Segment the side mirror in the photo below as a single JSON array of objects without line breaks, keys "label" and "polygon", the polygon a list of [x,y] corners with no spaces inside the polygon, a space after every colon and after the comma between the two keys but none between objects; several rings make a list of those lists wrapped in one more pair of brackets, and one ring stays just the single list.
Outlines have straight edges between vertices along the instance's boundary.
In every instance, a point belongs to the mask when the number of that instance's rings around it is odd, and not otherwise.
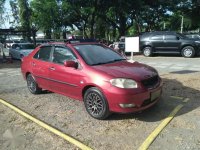
[{"label": "side mirror", "polygon": [[180,37],[177,37],[177,40],[180,40]]},{"label": "side mirror", "polygon": [[66,61],[64,62],[64,66],[67,67],[78,68],[78,63],[74,61],[70,60],[71,61]]}]

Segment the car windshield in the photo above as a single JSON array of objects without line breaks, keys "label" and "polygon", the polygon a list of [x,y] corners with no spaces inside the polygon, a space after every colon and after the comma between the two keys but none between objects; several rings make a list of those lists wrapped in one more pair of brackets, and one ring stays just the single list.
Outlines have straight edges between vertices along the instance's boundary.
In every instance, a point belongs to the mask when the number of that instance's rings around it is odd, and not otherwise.
[{"label": "car windshield", "polygon": [[127,60],[121,56],[121,55],[114,51],[108,48],[101,45],[89,44],[91,45],[87,44],[89,45],[78,45],[74,46],[75,48],[84,60],[88,65],[99,65],[103,64],[112,63],[118,61]]},{"label": "car windshield", "polygon": [[21,50],[26,49],[34,49],[35,48],[33,44],[22,44],[21,46],[20,44],[20,49],[23,49]]}]

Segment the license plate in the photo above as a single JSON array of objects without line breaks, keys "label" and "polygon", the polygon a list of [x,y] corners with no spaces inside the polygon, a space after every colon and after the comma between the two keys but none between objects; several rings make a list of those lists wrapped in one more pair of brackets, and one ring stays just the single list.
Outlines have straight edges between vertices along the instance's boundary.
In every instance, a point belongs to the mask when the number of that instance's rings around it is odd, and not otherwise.
[{"label": "license plate", "polygon": [[157,99],[161,94],[161,90],[157,90],[159,91],[152,92],[151,95],[151,101],[153,101]]}]

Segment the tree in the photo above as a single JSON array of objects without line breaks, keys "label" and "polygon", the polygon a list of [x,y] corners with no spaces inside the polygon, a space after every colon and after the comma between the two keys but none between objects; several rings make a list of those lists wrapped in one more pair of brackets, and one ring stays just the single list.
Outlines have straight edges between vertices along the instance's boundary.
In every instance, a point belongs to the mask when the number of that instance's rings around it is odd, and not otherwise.
[{"label": "tree", "polygon": [[33,13],[33,21],[34,25],[38,27],[38,28],[43,30],[46,36],[46,38],[50,39],[51,37],[52,32],[57,32],[61,31],[59,29],[61,25],[60,24],[60,17],[58,4],[56,0],[35,0],[31,1],[31,6]]},{"label": "tree", "polygon": [[102,12],[102,18],[105,18],[106,22],[111,26],[114,32],[113,32],[115,35],[115,30],[117,29],[119,33],[119,36],[117,37],[124,36],[125,36],[130,28],[133,26],[136,13],[140,9],[142,5],[141,1],[137,0],[133,1],[132,0],[128,0],[124,1],[125,0],[119,0],[117,1],[113,0],[107,1],[105,0],[104,3],[105,3],[104,10],[100,12]]},{"label": "tree", "polygon": [[186,9],[187,10],[188,10],[190,18],[191,18],[192,24],[192,29],[197,29],[198,28],[199,30],[200,24],[200,1],[198,0],[192,0],[191,7]]},{"label": "tree", "polygon": [[[3,15],[4,11],[4,6],[5,0],[1,0],[0,3],[0,24],[2,24],[4,23]],[[0,26],[1,26],[2,25],[0,25]]]},{"label": "tree", "polygon": [[28,0],[18,0],[19,10],[19,16],[22,29],[25,29],[27,31],[27,35],[26,33],[25,38],[29,41],[31,41],[31,30],[30,23],[31,15],[31,11],[29,7]]},{"label": "tree", "polygon": [[19,13],[19,9],[18,5],[17,0],[10,0],[10,4],[11,8],[12,16],[14,19],[12,23],[12,26],[19,26],[20,22]]}]

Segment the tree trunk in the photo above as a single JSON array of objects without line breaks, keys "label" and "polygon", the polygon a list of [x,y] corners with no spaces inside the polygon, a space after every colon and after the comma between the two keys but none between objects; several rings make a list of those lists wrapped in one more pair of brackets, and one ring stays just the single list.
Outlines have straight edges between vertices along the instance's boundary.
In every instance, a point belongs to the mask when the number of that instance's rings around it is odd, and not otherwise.
[{"label": "tree trunk", "polygon": [[138,36],[141,32],[141,28],[138,16],[136,15],[135,14],[135,19],[137,32]]},{"label": "tree trunk", "polygon": [[36,47],[36,34],[37,30],[33,28],[32,29],[32,35],[33,39],[33,43]]},{"label": "tree trunk", "polygon": [[49,29],[45,30],[44,34],[45,32],[45,38],[47,39],[51,39],[51,31],[52,30]]},{"label": "tree trunk", "polygon": [[127,29],[126,28],[126,20],[125,16],[121,15],[119,17],[119,21],[120,27],[118,28],[119,30],[119,37],[118,38],[122,37],[120,36],[125,36],[126,34]]},{"label": "tree trunk", "polygon": [[90,38],[94,38],[94,28],[95,16],[95,12],[93,12],[91,21],[90,26]]},{"label": "tree trunk", "polygon": [[62,33],[63,39],[64,39],[68,38],[66,36],[66,31],[65,29]]}]

